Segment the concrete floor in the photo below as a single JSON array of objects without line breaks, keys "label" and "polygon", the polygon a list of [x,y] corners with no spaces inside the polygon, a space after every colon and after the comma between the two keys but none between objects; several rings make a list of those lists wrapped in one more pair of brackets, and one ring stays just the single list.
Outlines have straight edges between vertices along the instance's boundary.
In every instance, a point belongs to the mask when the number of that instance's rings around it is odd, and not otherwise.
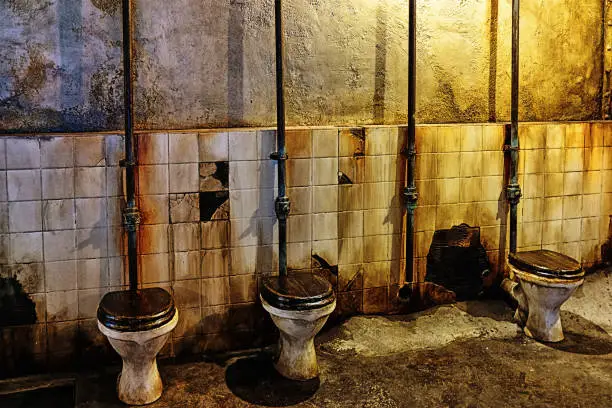
[{"label": "concrete floor", "polygon": [[[426,407],[612,407],[612,272],[604,271],[588,277],[587,282],[565,306],[562,315],[567,340],[557,344],[542,344],[525,337],[512,320],[513,311],[502,301],[474,301],[439,307],[414,315],[386,317],[355,317],[321,334],[318,338],[318,350],[321,369],[320,380],[296,383],[280,378],[271,367],[269,354],[247,355],[214,362],[201,362],[161,367],[166,387],[163,398],[150,407],[286,407]],[[107,374],[79,378],[77,385],[77,407],[82,408],[120,407],[114,392],[115,371]]]}]

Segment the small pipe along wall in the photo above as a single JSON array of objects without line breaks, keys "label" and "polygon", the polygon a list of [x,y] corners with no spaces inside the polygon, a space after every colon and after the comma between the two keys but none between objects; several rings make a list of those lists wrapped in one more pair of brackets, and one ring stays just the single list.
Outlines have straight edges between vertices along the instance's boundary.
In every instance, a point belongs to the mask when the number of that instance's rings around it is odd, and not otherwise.
[{"label": "small pipe along wall", "polygon": [[127,232],[128,254],[128,270],[130,291],[138,289],[138,227],[140,220],[139,212],[136,200],[136,184],[135,171],[137,166],[135,150],[133,121],[134,115],[134,106],[132,60],[132,33],[133,29],[132,12],[132,0],[123,0],[122,4],[123,50],[124,92],[125,146],[125,158],[121,164],[125,167],[126,193],[126,207],[124,213],[124,226]]},{"label": "small pipe along wall", "polygon": [[516,252],[517,248],[517,229],[518,207],[522,193],[518,181],[519,136],[518,122],[519,120],[519,64],[520,60],[519,45],[520,23],[520,0],[513,0],[512,5],[512,49],[511,72],[511,116],[510,143],[505,146],[505,150],[510,154],[510,179],[506,191],[507,200],[510,204],[510,252]]},{"label": "small pipe along wall", "polygon": [[[413,272],[414,238],[414,218],[417,205],[418,195],[415,181],[416,147],[415,143],[416,129],[416,69],[417,65],[416,58],[416,25],[417,17],[416,0],[410,0],[409,7],[408,41],[409,45],[408,54],[409,58],[408,67],[408,116],[407,139],[406,146],[403,152],[406,159],[406,186],[403,191],[403,197],[406,210],[406,244],[405,251],[406,255],[405,276],[405,282],[410,282],[414,280]],[[407,287],[399,294],[402,298],[407,299],[410,292]]]},{"label": "small pipe along wall", "polygon": [[286,194],[286,161],[288,157],[286,153],[285,140],[285,113],[284,90],[284,32],[283,27],[282,4],[282,0],[275,0],[275,25],[276,75],[277,124],[276,140],[277,151],[271,154],[271,158],[277,161],[278,171],[278,196],[275,201],[275,211],[279,224],[279,272],[280,276],[287,276],[287,218],[290,212],[290,201]]}]

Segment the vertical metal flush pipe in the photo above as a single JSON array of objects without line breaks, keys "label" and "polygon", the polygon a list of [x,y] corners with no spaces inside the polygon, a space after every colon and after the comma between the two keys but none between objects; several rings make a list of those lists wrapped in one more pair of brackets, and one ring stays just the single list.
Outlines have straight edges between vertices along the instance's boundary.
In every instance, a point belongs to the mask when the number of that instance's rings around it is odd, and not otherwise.
[{"label": "vertical metal flush pipe", "polygon": [[511,124],[510,145],[505,147],[509,152],[511,160],[510,171],[510,179],[507,188],[507,198],[510,204],[510,252],[515,253],[517,249],[517,209],[521,196],[521,190],[518,181],[518,166],[519,144],[518,131],[519,109],[519,31],[520,0],[513,0],[512,5],[512,64],[511,87]]},{"label": "vertical metal flush pipe", "polygon": [[286,161],[288,157],[286,153],[285,144],[285,117],[283,63],[284,51],[284,44],[282,10],[281,0],[275,0],[275,6],[276,70],[276,88],[277,110],[277,151],[270,155],[271,159],[277,161],[278,169],[278,195],[275,201],[275,211],[279,224],[279,276],[287,276],[287,220],[290,210],[290,201],[286,194]]},{"label": "vertical metal flush pipe", "polygon": [[126,208],[123,215],[124,226],[127,232],[128,248],[128,258],[129,284],[130,290],[137,290],[138,286],[137,237],[137,233],[140,220],[139,213],[136,203],[135,192],[135,169],[136,165],[135,154],[133,120],[134,113],[133,106],[132,55],[132,7],[131,0],[123,0],[123,58],[124,80],[125,154],[125,159],[120,163],[125,167],[126,175]]},{"label": "vertical metal flush pipe", "polygon": [[406,223],[406,247],[405,282],[413,281],[414,216],[417,205],[418,196],[415,181],[415,166],[416,156],[415,133],[416,120],[415,116],[416,106],[416,0],[409,0],[409,12],[408,53],[409,57],[408,66],[408,115],[407,144],[403,154],[407,161],[407,184],[403,191],[404,204],[407,212]]}]

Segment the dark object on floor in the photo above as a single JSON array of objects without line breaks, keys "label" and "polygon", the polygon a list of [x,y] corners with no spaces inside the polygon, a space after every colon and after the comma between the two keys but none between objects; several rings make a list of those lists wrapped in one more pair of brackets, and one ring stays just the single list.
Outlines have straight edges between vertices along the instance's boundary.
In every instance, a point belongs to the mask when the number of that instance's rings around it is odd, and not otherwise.
[{"label": "dark object on floor", "polygon": [[336,299],[331,285],[327,280],[315,274],[307,273],[292,273],[287,276],[282,276],[266,278],[263,282],[261,290],[261,296],[271,305],[280,309],[293,310],[308,310],[323,307],[330,304]]},{"label": "dark object on floor", "polygon": [[491,272],[486,251],[480,242],[480,231],[478,227],[471,227],[465,223],[450,229],[436,231],[427,257],[427,273],[424,281],[434,283],[454,292],[458,301],[474,299],[483,294],[483,279]]},{"label": "dark object on floor", "polygon": [[547,250],[536,250],[514,253],[510,253],[508,259],[510,264],[519,269],[528,272],[547,277],[561,279],[573,279],[582,274],[582,269],[580,263],[574,259],[565,255],[555,252]]},{"label": "dark object on floor", "polygon": [[131,332],[149,330],[162,326],[172,320],[176,311],[172,296],[165,290],[161,288],[149,288],[136,291],[122,291],[110,292],[103,297],[100,303],[97,314],[99,321],[107,327],[113,330]]},{"label": "dark object on floor", "polygon": [[0,407],[5,408],[31,408],[35,407],[54,408],[73,408],[75,405],[75,389],[74,385],[66,385],[62,386],[36,389],[4,395],[0,395]]},{"label": "dark object on floor", "polygon": [[274,367],[271,356],[263,354],[253,357],[239,359],[227,367],[225,374],[226,384],[233,394],[248,403],[272,407],[283,407],[296,405],[309,399],[318,391],[320,383],[319,378],[306,381],[292,381],[280,375]]}]

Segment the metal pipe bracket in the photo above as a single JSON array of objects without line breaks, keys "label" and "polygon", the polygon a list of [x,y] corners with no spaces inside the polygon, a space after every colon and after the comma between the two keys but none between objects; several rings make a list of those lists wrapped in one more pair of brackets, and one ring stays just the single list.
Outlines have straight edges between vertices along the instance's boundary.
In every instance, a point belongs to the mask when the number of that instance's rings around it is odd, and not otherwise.
[{"label": "metal pipe bracket", "polygon": [[506,195],[507,199],[512,205],[516,205],[519,203],[520,199],[522,196],[520,185],[516,184],[509,184],[506,188]]},{"label": "metal pipe bracket", "polygon": [[408,158],[412,156],[416,156],[417,152],[416,148],[414,147],[410,148],[406,147],[403,147],[400,153],[404,158]]},{"label": "metal pipe bracket", "polygon": [[402,196],[403,196],[406,207],[409,210],[413,211],[417,208],[418,195],[416,187],[405,187],[402,192]]},{"label": "metal pipe bracket", "polygon": [[279,152],[274,152],[270,154],[270,159],[277,161],[284,161],[288,160],[288,156],[286,153],[281,155]]},{"label": "metal pipe bracket", "polygon": [[275,201],[275,212],[279,220],[286,220],[290,212],[290,201],[289,197],[285,196],[281,197],[277,197]]},{"label": "metal pipe bracket", "polygon": [[137,207],[132,207],[130,208],[126,208],[123,213],[123,222],[124,226],[127,231],[132,232],[137,231],[138,227],[140,223],[140,215],[139,211]]}]

